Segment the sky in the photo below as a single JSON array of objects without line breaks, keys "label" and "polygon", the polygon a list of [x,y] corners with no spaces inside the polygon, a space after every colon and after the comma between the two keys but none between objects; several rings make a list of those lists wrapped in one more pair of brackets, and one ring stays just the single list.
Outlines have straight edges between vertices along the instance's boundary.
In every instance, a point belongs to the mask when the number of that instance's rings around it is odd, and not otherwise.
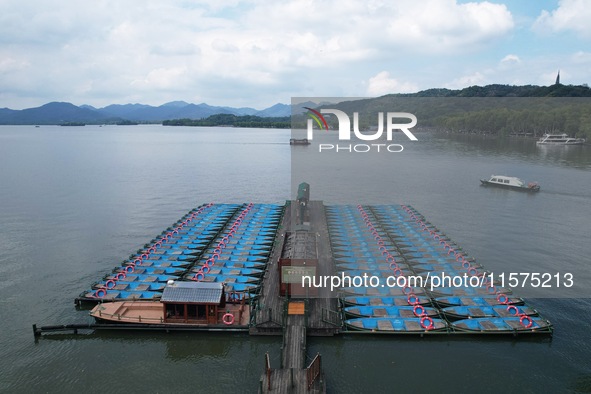
[{"label": "sky", "polygon": [[591,2],[587,0],[498,0],[482,1],[439,0],[98,0],[92,2],[65,0],[0,0],[0,108],[22,109],[39,106],[52,101],[64,101],[101,107],[111,104],[139,103],[153,105],[179,100],[195,103],[262,109],[279,102],[288,104],[292,97],[373,97],[390,93],[407,93],[432,88],[456,89],[494,83],[516,85],[552,85],[559,69],[562,83],[579,85],[591,82]]}]

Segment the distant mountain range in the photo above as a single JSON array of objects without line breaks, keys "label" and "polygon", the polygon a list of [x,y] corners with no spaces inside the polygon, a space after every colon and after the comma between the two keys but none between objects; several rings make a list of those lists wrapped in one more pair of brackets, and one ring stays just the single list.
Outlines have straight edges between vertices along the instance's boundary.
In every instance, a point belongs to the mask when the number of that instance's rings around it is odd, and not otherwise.
[{"label": "distant mountain range", "polygon": [[200,104],[192,104],[181,101],[173,101],[157,107],[141,104],[110,105],[103,108],[97,108],[87,105],[76,106],[66,102],[52,102],[39,107],[20,110],[14,110],[6,108],[0,108],[0,124],[24,125],[29,124],[62,124],[72,122],[91,124],[117,123],[124,121],[155,123],[159,123],[165,120],[189,118],[187,119],[203,119],[215,114],[252,115],[262,117],[281,117],[290,116],[290,105],[278,103],[268,108],[261,110],[246,107],[240,108],[213,106],[204,103]]},{"label": "distant mountain range", "polygon": [[[6,108],[0,108],[0,124],[57,124],[72,123],[101,124],[130,123],[135,122],[158,123],[169,120],[190,119],[204,119],[213,115],[228,114],[238,116],[255,116],[265,118],[278,118],[291,116],[291,105],[279,103],[260,111],[249,107],[235,108],[231,107],[213,106],[206,104],[193,104],[182,101],[173,101],[157,107],[141,104],[110,105],[103,108],[97,108],[87,105],[78,106],[65,102],[52,102],[39,107],[20,110],[13,110]],[[409,94],[391,94],[377,98],[343,102],[334,108],[348,109],[353,104],[355,110],[362,112],[372,107],[376,103],[383,103],[389,100],[406,97],[591,97],[591,89],[586,85],[574,86],[557,83],[550,86],[537,86],[533,85],[517,86],[495,84],[484,86],[473,86],[459,90],[441,89],[431,89]],[[293,113],[297,115],[307,112],[306,107],[315,107],[331,104],[323,103],[306,102],[298,104]]]}]

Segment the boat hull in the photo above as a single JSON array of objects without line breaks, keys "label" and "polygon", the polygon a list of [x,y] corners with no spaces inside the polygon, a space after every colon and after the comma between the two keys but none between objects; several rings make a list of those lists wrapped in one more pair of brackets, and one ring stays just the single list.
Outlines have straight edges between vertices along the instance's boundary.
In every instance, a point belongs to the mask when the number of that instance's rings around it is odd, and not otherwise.
[{"label": "boat hull", "polygon": [[480,180],[483,186],[493,186],[499,188],[514,190],[525,192],[536,193],[534,192],[539,192],[540,188],[539,185],[537,185],[533,187],[517,186],[500,184],[480,179],[482,180]]}]

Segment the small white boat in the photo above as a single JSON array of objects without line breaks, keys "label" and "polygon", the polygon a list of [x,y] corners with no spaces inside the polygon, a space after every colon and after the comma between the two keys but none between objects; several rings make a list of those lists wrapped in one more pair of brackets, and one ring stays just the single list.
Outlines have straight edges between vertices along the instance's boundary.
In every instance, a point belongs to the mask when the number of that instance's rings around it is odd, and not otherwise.
[{"label": "small white boat", "polygon": [[540,190],[540,186],[535,182],[526,183],[520,179],[516,177],[505,176],[501,175],[492,175],[489,180],[485,180],[481,179],[481,183],[486,186],[490,185],[495,186],[512,189],[523,191],[533,192],[537,192]]},{"label": "small white boat", "polygon": [[537,144],[552,145],[580,145],[585,143],[587,141],[583,138],[578,138],[570,137],[566,134],[544,134],[537,142]]}]

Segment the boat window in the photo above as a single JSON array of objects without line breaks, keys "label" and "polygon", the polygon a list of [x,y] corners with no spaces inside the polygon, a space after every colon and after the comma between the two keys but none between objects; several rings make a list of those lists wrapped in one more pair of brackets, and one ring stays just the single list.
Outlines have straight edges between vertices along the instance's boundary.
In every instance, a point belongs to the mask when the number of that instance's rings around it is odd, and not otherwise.
[{"label": "boat window", "polygon": [[509,182],[509,180],[504,180],[504,183],[508,184]]},{"label": "boat window", "polygon": [[493,182],[497,182],[497,179],[496,178],[492,178],[491,181]]}]

